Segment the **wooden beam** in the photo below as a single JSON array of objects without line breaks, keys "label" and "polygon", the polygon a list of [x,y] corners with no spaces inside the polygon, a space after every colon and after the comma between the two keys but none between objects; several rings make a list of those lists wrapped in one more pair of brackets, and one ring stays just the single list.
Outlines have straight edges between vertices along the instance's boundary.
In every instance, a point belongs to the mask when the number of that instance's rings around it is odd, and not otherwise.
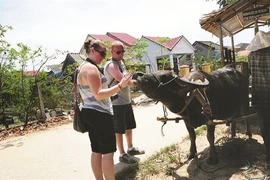
[{"label": "wooden beam", "polygon": [[235,51],[234,42],[234,38],[232,34],[231,39],[232,49],[233,57],[233,61],[235,64]]},{"label": "wooden beam", "polygon": [[224,49],[223,44],[223,36],[222,27],[222,23],[220,20],[219,25],[219,31],[220,29],[219,33],[220,41],[220,46],[221,60],[221,66],[223,67],[225,65],[224,58],[224,52],[223,47]]},{"label": "wooden beam", "polygon": [[244,28],[244,26],[241,20],[237,14],[237,17],[238,21],[242,28]]},{"label": "wooden beam", "polygon": [[[257,118],[257,113],[253,113],[253,114],[246,115],[241,117],[227,120],[221,120],[217,119],[209,120],[207,122],[208,125],[217,125],[221,124],[237,122],[242,121],[248,120],[252,119]],[[166,117],[157,117],[157,120],[163,122],[172,121],[179,122],[180,120],[184,120],[181,116],[179,117],[170,118]]]},{"label": "wooden beam", "polygon": [[229,31],[225,26],[224,28],[223,24],[221,24],[222,27],[225,31],[227,35],[228,36],[232,36],[233,35],[231,31]]},{"label": "wooden beam", "polygon": [[259,31],[258,23],[258,19],[257,17],[255,21],[255,25],[254,32],[255,32],[254,36],[256,36],[256,35]]}]

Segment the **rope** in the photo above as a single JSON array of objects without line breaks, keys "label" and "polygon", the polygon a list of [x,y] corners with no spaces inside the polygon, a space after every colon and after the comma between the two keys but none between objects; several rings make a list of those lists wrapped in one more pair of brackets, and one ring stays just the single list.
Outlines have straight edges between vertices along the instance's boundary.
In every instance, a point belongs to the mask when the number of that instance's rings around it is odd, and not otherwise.
[{"label": "rope", "polygon": [[255,166],[250,165],[250,163],[247,164],[248,168],[243,174],[246,179],[251,180],[263,180],[268,176],[264,175],[260,177],[257,177],[253,178],[248,175],[250,174],[256,174],[258,171],[262,173],[260,174],[264,174],[264,171],[261,169]]},{"label": "rope", "polygon": [[[165,105],[162,105],[163,109],[164,117],[166,120],[168,115],[167,109]],[[161,134],[163,138],[165,135],[163,131],[163,129],[164,125],[168,122],[166,121],[165,120],[161,128]]]},{"label": "rope", "polygon": [[170,83],[179,77],[175,77],[168,81],[169,82],[164,83],[159,80],[153,73],[152,74],[151,72],[152,76],[154,76],[154,77],[159,83],[159,85],[150,93],[146,93],[148,94],[152,94],[153,93],[159,88],[163,86],[167,89],[173,93],[170,89],[165,86]]},{"label": "rope", "polygon": [[164,126],[167,122],[165,120],[161,128],[161,134],[163,138],[165,135],[163,132],[163,128]]},{"label": "rope", "polygon": [[163,107],[164,118],[167,118],[168,114],[167,109],[165,105],[161,106]]}]

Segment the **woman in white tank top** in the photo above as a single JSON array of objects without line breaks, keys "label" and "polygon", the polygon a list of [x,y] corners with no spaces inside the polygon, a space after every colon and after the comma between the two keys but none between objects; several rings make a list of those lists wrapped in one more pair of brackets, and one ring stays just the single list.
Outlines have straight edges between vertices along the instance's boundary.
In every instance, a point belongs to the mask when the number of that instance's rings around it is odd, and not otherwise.
[{"label": "woman in white tank top", "polygon": [[103,42],[90,38],[84,42],[84,46],[86,53],[88,57],[86,61],[79,66],[78,80],[80,94],[83,100],[83,107],[82,111],[83,119],[87,127],[91,143],[92,153],[91,158],[91,162],[92,170],[94,174],[96,179],[103,179],[103,177],[107,180],[114,180],[114,168],[113,155],[116,150],[116,145],[113,122],[112,109],[112,105],[110,99],[110,97],[122,89],[126,87],[131,78],[131,73],[127,74],[119,83],[109,88],[107,86],[107,81],[99,69],[97,65],[105,58],[106,54],[106,48]]}]

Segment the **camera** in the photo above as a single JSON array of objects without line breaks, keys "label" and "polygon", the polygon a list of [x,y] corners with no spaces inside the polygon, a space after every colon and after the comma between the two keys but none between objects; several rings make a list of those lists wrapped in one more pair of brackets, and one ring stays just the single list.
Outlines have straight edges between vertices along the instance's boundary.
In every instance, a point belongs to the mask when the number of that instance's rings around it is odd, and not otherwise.
[{"label": "camera", "polygon": [[118,94],[116,94],[110,97],[111,99],[111,101],[113,101],[117,99],[118,98]]}]

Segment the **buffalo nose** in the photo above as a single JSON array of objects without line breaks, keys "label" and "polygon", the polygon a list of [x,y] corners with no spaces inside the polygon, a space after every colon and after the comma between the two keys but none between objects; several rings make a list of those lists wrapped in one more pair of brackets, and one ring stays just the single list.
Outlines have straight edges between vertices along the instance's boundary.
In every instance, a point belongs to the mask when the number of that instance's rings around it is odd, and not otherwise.
[{"label": "buffalo nose", "polygon": [[142,72],[135,72],[134,74],[133,72],[132,79],[136,79],[135,80],[140,76],[143,76],[145,74]]}]

